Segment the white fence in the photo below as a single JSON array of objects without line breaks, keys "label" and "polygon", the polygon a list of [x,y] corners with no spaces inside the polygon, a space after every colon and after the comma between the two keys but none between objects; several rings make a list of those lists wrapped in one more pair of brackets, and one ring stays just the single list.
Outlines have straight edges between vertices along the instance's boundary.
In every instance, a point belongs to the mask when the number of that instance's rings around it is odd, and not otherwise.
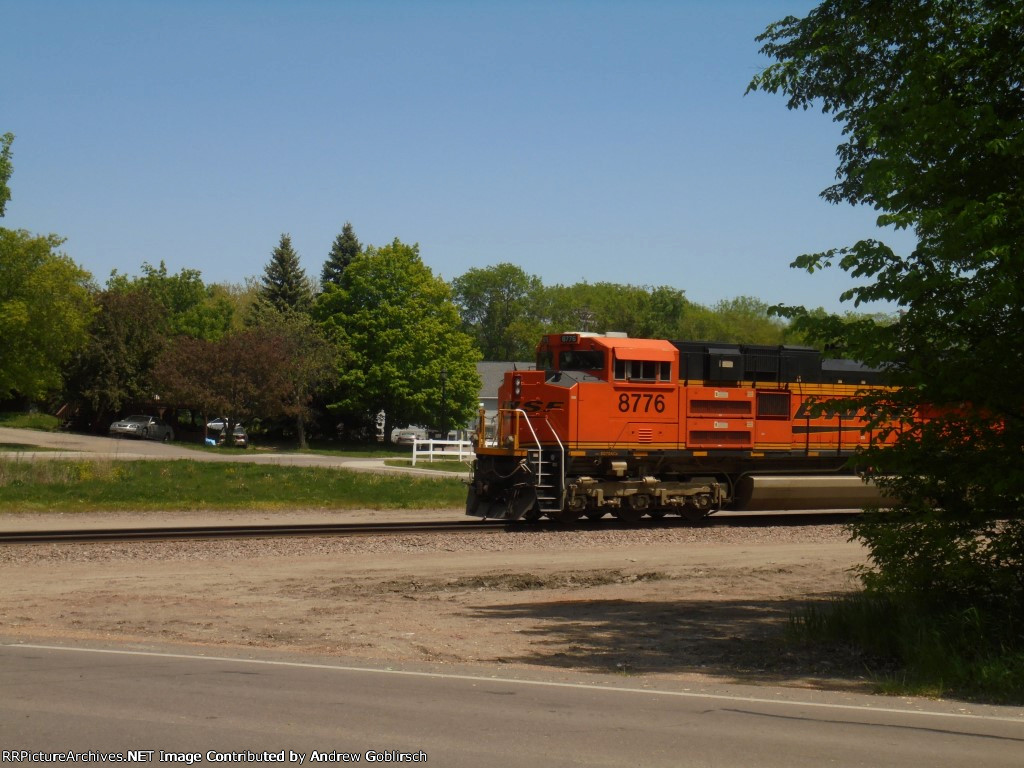
[{"label": "white fence", "polygon": [[451,460],[464,461],[470,459],[474,456],[474,444],[470,441],[446,440],[421,440],[417,438],[413,441],[412,452],[412,466],[416,465],[418,457],[425,457],[427,461],[444,460]]}]

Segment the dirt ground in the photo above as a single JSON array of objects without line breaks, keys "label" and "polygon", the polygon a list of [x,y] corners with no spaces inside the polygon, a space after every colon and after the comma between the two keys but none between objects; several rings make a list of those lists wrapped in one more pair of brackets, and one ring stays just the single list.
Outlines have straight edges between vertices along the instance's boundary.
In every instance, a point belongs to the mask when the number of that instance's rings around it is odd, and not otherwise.
[{"label": "dirt ground", "polygon": [[670,676],[711,676],[732,681],[851,687],[863,686],[862,663],[839,649],[810,651],[783,641],[791,615],[809,601],[824,600],[854,587],[851,569],[865,560],[860,546],[848,542],[840,525],[778,527],[717,527],[642,531],[534,532],[351,538],[109,544],[11,545],[0,548],[0,634],[8,641],[100,642],[146,647],[186,646],[212,652],[243,648],[273,649],[351,660],[573,670],[595,673]]}]

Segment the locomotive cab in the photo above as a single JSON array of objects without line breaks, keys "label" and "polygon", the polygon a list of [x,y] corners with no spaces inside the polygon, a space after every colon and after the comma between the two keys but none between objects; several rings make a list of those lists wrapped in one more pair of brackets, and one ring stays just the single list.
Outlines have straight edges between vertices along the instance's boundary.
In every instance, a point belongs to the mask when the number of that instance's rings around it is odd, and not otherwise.
[{"label": "locomotive cab", "polygon": [[607,380],[608,376],[606,348],[598,342],[598,334],[579,332],[545,336],[539,344],[536,351],[537,369],[545,372],[548,378],[555,378],[563,372],[590,376],[596,379]]}]

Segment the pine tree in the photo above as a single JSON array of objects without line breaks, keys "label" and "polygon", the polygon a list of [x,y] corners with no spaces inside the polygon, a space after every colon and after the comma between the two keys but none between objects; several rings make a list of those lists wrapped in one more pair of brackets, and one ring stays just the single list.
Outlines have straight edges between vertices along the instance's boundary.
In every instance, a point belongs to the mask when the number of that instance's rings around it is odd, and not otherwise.
[{"label": "pine tree", "polygon": [[282,234],[279,245],[273,250],[270,262],[266,266],[260,289],[260,300],[268,304],[281,313],[300,312],[308,312],[311,306],[313,297],[308,278],[300,264],[298,255],[293,248],[288,234]]},{"label": "pine tree", "polygon": [[328,258],[323,267],[321,282],[324,287],[328,285],[340,285],[341,275],[356,256],[362,253],[362,246],[356,236],[350,222],[346,222],[341,233],[336,238],[331,248]]}]

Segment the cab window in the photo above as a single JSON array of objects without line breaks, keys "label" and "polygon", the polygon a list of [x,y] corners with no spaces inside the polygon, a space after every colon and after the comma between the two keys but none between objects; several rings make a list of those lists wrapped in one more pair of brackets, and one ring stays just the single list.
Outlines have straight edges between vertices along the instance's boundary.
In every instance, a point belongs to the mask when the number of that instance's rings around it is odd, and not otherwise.
[{"label": "cab window", "polygon": [[671,367],[671,362],[664,362],[633,360],[616,360],[614,376],[615,380],[650,381],[670,381]]},{"label": "cab window", "polygon": [[545,345],[538,351],[536,361],[536,369],[541,371],[554,369],[551,349]]},{"label": "cab window", "polygon": [[560,352],[559,357],[559,369],[563,371],[580,371],[603,370],[605,365],[604,358],[604,353],[600,351],[580,350],[565,350]]}]

